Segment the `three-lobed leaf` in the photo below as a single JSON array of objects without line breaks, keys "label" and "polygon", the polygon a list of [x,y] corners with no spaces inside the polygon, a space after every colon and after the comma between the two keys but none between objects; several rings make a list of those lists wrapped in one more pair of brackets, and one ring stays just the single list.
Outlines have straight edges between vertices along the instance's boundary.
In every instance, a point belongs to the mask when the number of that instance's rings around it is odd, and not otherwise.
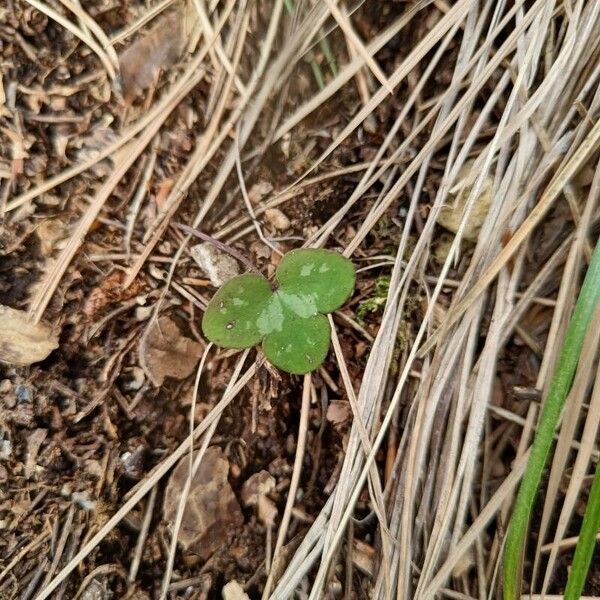
[{"label": "three-lobed leaf", "polygon": [[279,288],[273,292],[267,280],[257,275],[247,274],[236,277],[225,283],[217,292],[206,309],[202,324],[204,333],[208,339],[222,347],[237,348],[247,348],[262,342],[263,350],[270,362],[279,368],[290,373],[303,374],[318,368],[327,355],[330,342],[330,331],[327,319],[324,314],[339,308],[351,294],[355,281],[354,265],[339,253],[320,249],[301,249],[292,251],[283,257],[276,272]]},{"label": "three-lobed leaf", "polygon": [[341,254],[323,249],[298,249],[287,253],[282,259],[277,270],[277,279],[281,287],[289,293],[296,293],[314,296],[318,312],[329,313],[340,307],[350,295],[354,287],[355,281],[355,272],[353,263]]},{"label": "three-lobed leaf", "polygon": [[251,347],[259,343],[263,336],[258,327],[258,321],[272,294],[271,286],[265,278],[252,274],[244,274],[228,280],[215,294],[209,304],[205,313],[202,324],[204,333],[208,339],[220,346],[232,348],[244,348]]}]

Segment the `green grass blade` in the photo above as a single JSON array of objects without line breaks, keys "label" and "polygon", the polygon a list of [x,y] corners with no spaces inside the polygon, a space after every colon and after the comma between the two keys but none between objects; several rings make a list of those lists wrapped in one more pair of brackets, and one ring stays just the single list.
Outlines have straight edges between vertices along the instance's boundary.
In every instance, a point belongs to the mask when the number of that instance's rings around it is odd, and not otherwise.
[{"label": "green grass blade", "polygon": [[596,304],[600,296],[600,242],[595,249],[578,298],[566,335],[533,443],[529,460],[517,496],[508,528],[504,554],[503,573],[503,595],[505,600],[516,600],[520,598],[523,559],[530,516],[537,492],[553,441],[553,436],[567,395],[571,386],[587,330]]},{"label": "green grass blade", "polygon": [[326,37],[322,37],[319,42],[319,45],[325,57],[331,72],[334,77],[337,75],[338,71],[336,60],[330,45]]},{"label": "green grass blade", "polygon": [[586,509],[572,565],[564,595],[564,600],[578,600],[581,596],[591,561],[595,546],[596,534],[600,526],[600,462],[596,468],[595,474]]}]

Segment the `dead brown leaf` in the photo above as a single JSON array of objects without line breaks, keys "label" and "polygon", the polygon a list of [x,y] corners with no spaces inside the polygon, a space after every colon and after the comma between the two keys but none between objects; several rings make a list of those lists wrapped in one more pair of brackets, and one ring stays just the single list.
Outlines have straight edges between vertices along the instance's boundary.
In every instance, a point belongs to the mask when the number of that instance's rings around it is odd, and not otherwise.
[{"label": "dead brown leaf", "polygon": [[119,57],[120,69],[122,77],[124,98],[130,101],[143,91],[151,86],[161,71],[175,64],[181,56],[188,41],[185,35],[185,20],[188,14],[184,6],[180,5],[177,9],[165,14],[157,19],[156,23],[145,36],[138,38],[133,44],[123,51]]},{"label": "dead brown leaf", "polygon": [[64,240],[68,237],[68,233],[66,225],[62,220],[58,218],[52,219],[45,219],[36,227],[36,234],[39,240],[41,254],[46,257],[50,256],[54,251],[55,249],[59,249],[61,246],[60,242]]},{"label": "dead brown leaf", "polygon": [[350,421],[352,413],[349,402],[344,400],[332,400],[329,404],[326,415],[327,421],[331,422],[334,427],[337,428],[344,426]]},{"label": "dead brown leaf", "polygon": [[[481,228],[489,210],[491,202],[492,178],[488,175],[484,180],[483,185],[468,217],[463,230],[463,238],[475,242],[477,241]],[[464,210],[472,190],[472,186],[468,186],[456,193],[450,194],[448,204],[442,207],[436,221],[443,227],[453,233],[457,233],[461,222]],[[459,183],[470,175],[474,162],[472,160],[466,162],[459,172],[458,179]]]},{"label": "dead brown leaf", "polygon": [[155,386],[160,386],[166,377],[178,379],[184,379],[192,373],[198,362],[202,353],[202,346],[197,342],[183,335],[176,324],[168,316],[162,316],[142,339],[140,346],[140,364]]},{"label": "dead brown leaf", "polygon": [[209,278],[213,286],[219,287],[227,281],[240,273],[238,262],[231,256],[219,248],[209,242],[204,242],[194,246],[190,249],[190,253],[195,261],[202,270]]},{"label": "dead brown leaf", "polygon": [[38,454],[41,446],[47,436],[48,430],[39,428],[29,434],[27,441],[27,450],[25,468],[25,477],[29,479],[34,475],[36,468]]},{"label": "dead brown leaf", "polygon": [[92,318],[113,303],[121,301],[126,301],[138,295],[144,289],[144,283],[140,280],[136,280],[133,285],[124,290],[122,284],[125,276],[123,271],[119,270],[112,270],[106,277],[101,280],[99,285],[91,290],[84,304],[83,311],[87,317]]},{"label": "dead brown leaf", "polygon": [[[196,554],[205,561],[220,547],[226,544],[234,532],[244,521],[238,502],[228,481],[229,463],[221,449],[216,446],[211,446],[206,451],[199,468],[192,481],[190,491],[184,512],[178,539],[183,548]],[[189,457],[185,456],[173,471],[166,489],[164,503],[164,518],[170,525],[174,522],[182,492],[189,474]]]},{"label": "dead brown leaf", "polygon": [[267,221],[271,226],[277,230],[284,231],[290,228],[291,223],[289,219],[280,209],[276,208],[270,208],[265,210],[265,217]]},{"label": "dead brown leaf", "polygon": [[249,596],[245,593],[243,588],[237,581],[233,580],[225,585],[222,589],[221,595],[223,600],[249,600]]},{"label": "dead brown leaf", "polygon": [[42,323],[35,323],[29,320],[27,312],[0,305],[0,362],[11,365],[20,366],[29,365],[44,360],[52,351],[58,347],[58,336],[49,325]]},{"label": "dead brown leaf", "polygon": [[276,486],[276,479],[267,471],[263,470],[250,476],[243,485],[241,492],[241,498],[244,506],[256,506],[261,496],[265,496],[272,492]]}]

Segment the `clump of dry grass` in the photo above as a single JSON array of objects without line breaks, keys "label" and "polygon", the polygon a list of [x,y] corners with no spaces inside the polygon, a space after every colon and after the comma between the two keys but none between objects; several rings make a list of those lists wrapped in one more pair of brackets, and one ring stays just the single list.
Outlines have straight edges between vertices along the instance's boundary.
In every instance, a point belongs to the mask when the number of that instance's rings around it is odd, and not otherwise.
[{"label": "clump of dry grass", "polygon": [[[194,151],[190,154],[145,239],[143,250],[129,263],[125,286],[135,281],[193,185],[214,160],[217,170],[190,223],[198,229],[223,197],[227,182],[238,176],[243,186],[242,155],[258,157],[357,78],[363,104],[306,172],[258,210],[210,234],[232,240],[256,228],[266,207],[293,201],[339,147],[399,89],[405,97],[373,160],[361,167],[361,179],[340,209],[304,243],[315,247],[327,244],[354,208],[373,195],[366,217],[343,253],[355,257],[380,220],[403,194],[409,197],[391,273],[387,303],[356,394],[338,343],[335,352],[354,418],[337,486],[293,553],[281,559],[293,496],[279,535],[264,597],[286,599],[299,590],[311,600],[326,592],[338,565],[345,569],[345,598],[353,597],[352,543],[345,543],[359,497],[367,490],[376,522],[377,550],[369,598],[495,597],[497,591],[503,535],[515,489],[522,475],[540,404],[536,401],[497,402],[500,369],[506,347],[518,336],[539,358],[535,384],[528,387],[543,401],[597,223],[600,174],[596,164],[599,142],[600,4],[582,1],[416,2],[372,39],[362,41],[353,28],[350,3],[316,2],[297,18],[285,41],[278,38],[284,13],[282,0],[275,0],[250,74],[244,81],[241,66],[252,9],[250,3],[212,3],[210,32],[198,25],[199,43],[168,90],[112,144],[94,158],[7,202],[12,211],[126,146],[110,176],[97,191],[30,304],[31,318],[39,320],[95,219],[120,180],[157,135],[171,110],[211,71],[212,110]],[[578,372],[561,428],[543,502],[537,547],[531,556],[532,592],[547,592],[559,552],[565,546],[574,503],[586,484],[585,473],[591,457],[596,455],[597,389],[587,405],[599,340],[593,338]],[[255,129],[260,116],[289,81],[295,67],[326,31],[338,27],[353,53],[323,88],[298,106],[292,114],[280,114],[263,140]],[[253,365],[241,377],[242,357],[223,398],[195,430],[130,495],[127,501],[35,598],[51,598],[54,590],[202,435],[206,447],[221,412],[257,371]],[[435,216],[460,189],[469,195],[460,227],[440,268],[430,257],[439,231]],[[419,39],[388,72],[384,72],[376,53],[398,33],[417,28]],[[486,184],[491,184],[491,203],[475,247],[466,251],[461,235]],[[406,322],[409,300],[420,294],[425,300],[422,322],[415,324],[407,349],[398,356],[398,330]],[[542,229],[550,214],[566,214],[572,225],[564,241],[546,245]],[[537,301],[551,307],[550,325],[542,336],[527,335],[527,317]],[[93,43],[93,31],[74,24],[80,38],[96,52],[111,78],[115,66],[111,53]],[[186,236],[176,251],[162,293],[163,299],[191,237]],[[563,504],[560,488],[575,445],[579,450]],[[432,95],[433,79],[440,70],[450,77],[443,93]],[[430,180],[437,184],[425,221],[420,213]],[[391,458],[383,477],[376,463],[384,447]],[[196,0],[200,23],[206,25],[205,2]],[[583,169],[593,170],[593,182],[576,179]],[[308,403],[311,383],[306,378],[303,407]],[[473,161],[469,173],[459,175],[466,161]],[[553,286],[559,288],[556,298],[544,297]],[[460,279],[449,285],[450,273],[460,273]]]}]

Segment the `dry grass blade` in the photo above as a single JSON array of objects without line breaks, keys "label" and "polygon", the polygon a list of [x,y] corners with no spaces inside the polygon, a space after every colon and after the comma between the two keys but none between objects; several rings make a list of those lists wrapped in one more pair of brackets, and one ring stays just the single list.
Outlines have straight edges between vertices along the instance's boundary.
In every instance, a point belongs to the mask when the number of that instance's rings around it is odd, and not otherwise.
[{"label": "dry grass blade", "polygon": [[[211,120],[211,125],[182,172],[169,197],[165,202],[165,207],[159,216],[141,254],[129,270],[124,284],[127,288],[133,281],[164,232],[171,218],[184,198],[187,190],[206,166],[228,136],[250,101],[264,70],[282,10],[282,2],[277,2],[277,9],[273,12],[265,43],[262,49],[263,53],[244,95],[236,108],[222,127],[218,135],[214,137],[227,97],[227,92],[222,95],[223,102]],[[197,229],[220,192],[235,163],[238,150],[234,146],[228,153],[218,176],[193,223],[193,227]],[[240,144],[245,143],[250,131],[243,132]],[[236,60],[240,60],[242,44]],[[226,91],[229,92],[229,86],[225,85]]]},{"label": "dry grass blade", "polygon": [[[554,453],[540,525],[539,539],[537,545],[532,578],[535,582],[539,563],[540,548],[546,536],[547,528],[552,515],[559,487],[568,458],[569,450],[575,438],[575,429],[578,423],[580,410],[587,390],[597,348],[598,341],[589,336],[584,345],[579,367],[567,402],[568,409],[562,424],[558,443]],[[596,169],[594,181],[585,209],[585,213],[579,224],[572,248],[570,260],[565,268],[566,290],[566,295],[569,299],[575,297],[576,288],[578,283],[574,275],[579,270],[576,264],[584,249],[592,215],[595,210],[600,171]],[[569,313],[569,310],[557,311],[557,315]],[[546,570],[551,572],[551,563]]]},{"label": "dry grass blade", "polygon": [[69,0],[60,0],[61,3],[69,10],[78,17],[79,21],[93,33],[98,41],[102,46],[106,53],[114,69],[118,72],[119,67],[119,63],[117,55],[115,51],[110,45],[109,39],[102,29],[90,15],[82,9],[78,2],[72,2]]},{"label": "dry grass blade", "polygon": [[[445,324],[445,328],[450,328],[464,313],[473,302],[495,278],[500,270],[504,267],[523,242],[544,217],[564,187],[577,172],[596,149],[600,143],[600,122],[596,122],[590,132],[564,167],[556,176],[547,188],[539,201],[505,246],[468,294],[450,313]],[[422,353],[428,352],[436,342],[437,336],[433,335],[422,349]]]},{"label": "dry grass blade", "polygon": [[[111,79],[116,78],[118,71],[118,63],[114,64],[114,51],[108,52],[101,47],[95,40],[88,35],[80,28],[51,7],[38,0],[25,0],[35,8],[57,22],[68,30],[86,44],[97,55],[108,74]],[[86,19],[87,24],[91,25],[91,19]],[[97,31],[97,27],[93,28]]]},{"label": "dry grass blade", "polygon": [[[97,546],[110,532],[130,511],[189,450],[191,442],[189,436],[180,444],[176,450],[159,464],[141,483],[131,494],[127,500],[120,508],[102,527],[92,538],[87,541],[84,545],[69,562],[44,589],[36,596],[34,600],[44,600],[50,597],[54,591],[69,575]],[[233,399],[245,386],[255,373],[257,365],[252,365],[240,378],[227,395],[226,394],[194,430],[194,439],[196,439],[206,431]],[[242,354],[238,364],[243,365],[248,354],[248,350]]]},{"label": "dry grass blade", "polygon": [[272,566],[269,572],[263,593],[263,598],[268,598],[274,583],[274,575],[278,572],[282,549],[284,545],[300,479],[305,450],[310,404],[311,374],[304,375],[300,420],[298,432],[296,450],[293,469],[282,519],[280,524],[272,561]]},{"label": "dry grass blade", "polygon": [[122,30],[118,32],[111,37],[109,42],[111,46],[113,46],[124,41],[128,37],[134,33],[157,16],[171,5],[175,3],[178,0],[163,0],[150,8],[133,22]]},{"label": "dry grass blade", "polygon": [[[194,424],[200,379],[208,356],[212,346],[210,342],[206,347],[199,363],[194,384],[192,402],[190,408],[190,433],[188,438],[189,442],[189,470],[187,479],[181,492],[175,520],[172,527],[171,536],[171,541],[167,563],[162,582],[160,596],[161,600],[167,597],[168,590],[171,580],[174,562],[177,549],[178,537],[193,480],[200,466],[202,460],[219,422],[220,415],[213,421],[203,437],[202,444],[194,458]],[[240,360],[224,394],[229,392],[239,376],[239,372],[244,364]]]},{"label": "dry grass blade", "polygon": [[354,30],[350,21],[345,14],[343,14],[337,6],[335,0],[324,0],[330,12],[349,41],[350,45],[355,49],[378,80],[387,90],[391,94],[393,94],[393,89],[382,70],[373,57],[365,48],[362,42]]}]

